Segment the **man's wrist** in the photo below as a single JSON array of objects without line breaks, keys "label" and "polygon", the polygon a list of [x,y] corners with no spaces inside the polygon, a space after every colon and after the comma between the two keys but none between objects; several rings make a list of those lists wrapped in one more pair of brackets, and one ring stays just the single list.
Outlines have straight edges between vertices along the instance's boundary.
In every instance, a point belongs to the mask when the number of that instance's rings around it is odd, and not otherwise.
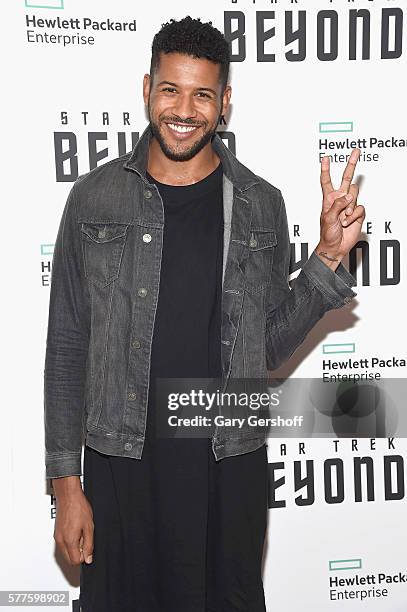
[{"label": "man's wrist", "polygon": [[82,492],[82,487],[80,478],[77,474],[72,476],[68,476],[57,478],[52,478],[52,486],[54,490],[56,498],[59,499],[65,497],[69,497],[79,492]]},{"label": "man's wrist", "polygon": [[333,271],[335,271],[343,259],[343,255],[337,253],[320,243],[319,242],[316,248],[315,247],[315,252],[321,260]]}]

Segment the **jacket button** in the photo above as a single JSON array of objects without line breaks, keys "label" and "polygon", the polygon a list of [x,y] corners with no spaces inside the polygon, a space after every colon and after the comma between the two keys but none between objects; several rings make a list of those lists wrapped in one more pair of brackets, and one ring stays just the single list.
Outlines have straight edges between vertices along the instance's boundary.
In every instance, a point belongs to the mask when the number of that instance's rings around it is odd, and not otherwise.
[{"label": "jacket button", "polygon": [[134,392],[130,392],[128,395],[128,399],[131,400],[135,400],[137,396],[138,395]]},{"label": "jacket button", "polygon": [[132,347],[136,349],[140,348],[141,344],[139,340],[134,340],[132,344]]},{"label": "jacket button", "polygon": [[151,236],[151,235],[147,233],[145,234],[144,234],[142,238],[144,242],[148,243],[151,242],[152,237]]},{"label": "jacket button", "polygon": [[257,245],[257,240],[253,238],[251,238],[249,242],[249,246],[252,247],[256,247]]},{"label": "jacket button", "polygon": [[124,445],[124,449],[129,451],[130,450],[132,449],[132,445],[131,443],[127,443]]},{"label": "jacket button", "polygon": [[144,192],[144,196],[146,199],[150,199],[152,196],[152,192],[149,190],[145,190]]},{"label": "jacket button", "polygon": [[145,297],[147,294],[147,289],[145,288],[139,288],[138,291],[138,295],[141,297]]}]

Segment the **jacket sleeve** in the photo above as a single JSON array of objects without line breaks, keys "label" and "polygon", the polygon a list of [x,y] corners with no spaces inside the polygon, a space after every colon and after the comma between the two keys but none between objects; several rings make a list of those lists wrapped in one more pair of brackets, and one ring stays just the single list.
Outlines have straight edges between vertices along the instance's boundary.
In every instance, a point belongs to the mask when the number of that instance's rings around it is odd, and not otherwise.
[{"label": "jacket sleeve", "polygon": [[291,289],[288,282],[290,261],[290,243],[286,210],[284,200],[280,193],[280,205],[278,213],[276,251],[274,255],[272,274],[272,282],[266,293],[266,361],[268,370],[275,370],[291,356],[317,322],[328,310],[340,308],[351,301],[357,294],[350,288],[356,285],[355,279],[345,268],[341,262],[334,272],[313,252],[303,266],[299,274],[293,282]]},{"label": "jacket sleeve", "polygon": [[44,375],[44,417],[45,439],[45,464],[46,478],[55,478],[71,475],[81,475],[82,433],[82,421],[84,413],[85,376],[89,342],[90,317],[89,299],[85,282],[79,228],[77,220],[77,181],[71,189],[64,208],[57,235],[53,253]]}]

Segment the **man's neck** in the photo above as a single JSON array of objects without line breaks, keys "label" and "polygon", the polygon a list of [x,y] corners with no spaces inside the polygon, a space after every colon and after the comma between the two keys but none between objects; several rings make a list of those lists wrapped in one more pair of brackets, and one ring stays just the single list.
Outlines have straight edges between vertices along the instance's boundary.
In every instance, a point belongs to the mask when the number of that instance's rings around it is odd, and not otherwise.
[{"label": "man's neck", "polygon": [[203,179],[216,169],[220,162],[220,159],[214,150],[210,142],[190,160],[186,161],[175,161],[168,158],[163,152],[156,138],[152,136],[149,146],[147,170],[150,175],[160,182],[172,185],[186,185],[193,184]]}]

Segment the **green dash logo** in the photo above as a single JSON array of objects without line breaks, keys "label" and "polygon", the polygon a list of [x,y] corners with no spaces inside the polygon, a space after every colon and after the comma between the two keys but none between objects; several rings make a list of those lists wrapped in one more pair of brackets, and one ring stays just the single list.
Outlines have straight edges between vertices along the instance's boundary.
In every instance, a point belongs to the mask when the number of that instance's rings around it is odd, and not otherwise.
[{"label": "green dash logo", "polygon": [[362,561],[359,557],[359,559],[335,560],[329,561],[329,571],[346,570],[353,570],[362,568]]},{"label": "green dash logo", "polygon": [[40,245],[41,249],[41,255],[44,256],[49,256],[53,255],[54,244],[42,244]]},{"label": "green dash logo", "polygon": [[353,132],[353,122],[352,121],[348,122],[319,122],[319,133],[326,133],[349,132]]},{"label": "green dash logo", "polygon": [[331,343],[329,344],[322,344],[323,354],[328,354],[349,353],[355,353],[355,343]]},{"label": "green dash logo", "polygon": [[41,3],[40,4],[41,0],[39,0],[39,3],[35,3],[35,0],[31,1],[29,0],[25,0],[25,7],[28,8],[38,8],[59,9],[63,9],[64,7],[64,0],[46,0]]}]

